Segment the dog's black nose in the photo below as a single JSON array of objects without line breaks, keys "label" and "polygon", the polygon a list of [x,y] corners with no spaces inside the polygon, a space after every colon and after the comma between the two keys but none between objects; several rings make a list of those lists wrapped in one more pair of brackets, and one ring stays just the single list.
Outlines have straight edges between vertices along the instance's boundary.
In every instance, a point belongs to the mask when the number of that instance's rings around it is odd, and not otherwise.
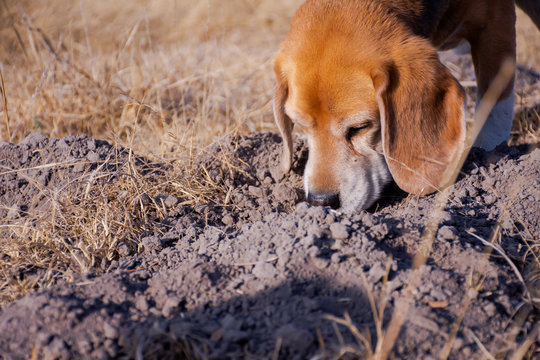
[{"label": "dog's black nose", "polygon": [[307,196],[307,202],[315,206],[329,206],[335,209],[340,208],[340,203],[339,194],[331,193],[317,193],[309,192]]}]

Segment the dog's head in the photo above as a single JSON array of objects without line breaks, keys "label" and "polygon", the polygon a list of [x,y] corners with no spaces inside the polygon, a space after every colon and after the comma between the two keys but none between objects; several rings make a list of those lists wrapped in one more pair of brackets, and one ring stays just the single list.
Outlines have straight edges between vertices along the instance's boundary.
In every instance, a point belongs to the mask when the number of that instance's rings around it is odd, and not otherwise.
[{"label": "dog's head", "polygon": [[295,124],[306,133],[309,150],[309,156],[304,175],[306,198],[312,204],[339,207],[346,211],[367,208],[378,198],[384,186],[392,177],[403,190],[417,194],[430,193],[444,185],[446,168],[461,155],[465,138],[464,105],[464,91],[445,66],[440,63],[435,50],[427,41],[412,34],[399,21],[387,17],[384,12],[372,14],[381,9],[369,9],[370,14],[362,17],[362,8],[351,9],[337,4],[336,9],[318,9],[309,2],[299,9],[292,22],[290,31],[275,57],[274,68],[277,83],[274,99],[275,119],[284,140],[283,165],[285,172],[290,169],[292,158],[292,129]]}]

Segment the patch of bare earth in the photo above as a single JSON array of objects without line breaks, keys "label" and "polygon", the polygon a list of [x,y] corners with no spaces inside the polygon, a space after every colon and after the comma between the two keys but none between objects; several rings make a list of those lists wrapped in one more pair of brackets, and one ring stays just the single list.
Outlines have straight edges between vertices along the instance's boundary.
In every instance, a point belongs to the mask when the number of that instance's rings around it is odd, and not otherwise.
[{"label": "patch of bare earth", "polygon": [[[53,139],[34,134],[18,145],[5,143],[0,146],[2,217],[2,244],[35,247],[35,256],[61,251],[67,259],[47,258],[47,263],[1,269],[3,282],[31,282],[33,277],[49,279],[54,285],[3,305],[0,315],[0,351],[5,358],[113,358],[142,356],[146,358],[225,358],[262,357],[293,358],[366,357],[376,350],[379,324],[384,330],[399,300],[409,295],[413,256],[418,252],[426,222],[435,206],[435,195],[410,198],[391,186],[375,209],[347,215],[327,208],[312,207],[301,201],[301,174],[307,153],[299,138],[292,173],[283,177],[279,171],[280,138],[268,133],[242,137],[229,135],[200,154],[196,164],[206,182],[218,189],[212,196],[192,201],[190,196],[166,187],[154,193],[129,181],[163,179],[171,164],[150,163],[125,150],[85,137]],[[538,314],[533,308],[539,280],[530,267],[538,264],[540,149],[503,145],[490,153],[474,149],[452,190],[426,264],[420,268],[422,280],[411,296],[411,305],[392,354],[399,358],[430,358],[447,348],[455,359],[469,359],[486,351],[493,355],[512,354],[525,342],[529,358],[536,352]],[[77,231],[103,231],[101,246],[78,243]],[[85,218],[66,224],[62,217],[75,216],[69,211],[76,201],[89,202]],[[100,201],[113,202],[115,197],[125,199],[123,212],[107,213],[109,207],[100,208]],[[18,248],[2,252],[2,261],[8,264]],[[176,168],[176,179],[195,174]],[[129,233],[129,226],[140,228],[140,233]],[[114,183],[114,195],[106,189]],[[49,221],[46,235],[41,227]],[[84,252],[93,245],[93,253]]]}]

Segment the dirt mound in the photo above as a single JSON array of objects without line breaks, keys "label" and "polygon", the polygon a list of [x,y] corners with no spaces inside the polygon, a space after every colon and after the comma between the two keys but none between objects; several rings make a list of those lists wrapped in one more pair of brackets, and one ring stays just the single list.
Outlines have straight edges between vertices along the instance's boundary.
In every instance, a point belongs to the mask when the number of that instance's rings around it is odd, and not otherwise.
[{"label": "dirt mound", "polygon": [[[377,344],[376,325],[369,300],[372,295],[377,306],[386,304],[382,324],[385,329],[397,302],[406,296],[414,256],[420,249],[422,233],[434,208],[435,196],[407,197],[394,187],[387,188],[382,201],[371,210],[349,215],[302,202],[301,175],[308,151],[298,138],[292,172],[284,177],[279,170],[280,138],[273,134],[256,134],[248,137],[228,136],[203,153],[195,165],[218,190],[217,200],[200,203],[186,203],[182,197],[161,193],[144,200],[159,205],[153,216],[154,226],[146,227],[135,242],[114,243],[114,255],[81,274],[74,273],[67,279],[59,272],[55,285],[5,305],[0,312],[0,352],[5,359],[27,358],[31,356],[61,358],[178,358],[255,358],[277,356],[284,358],[330,357],[348,350],[354,355],[365,354]],[[492,354],[512,350],[530,334],[539,315],[522,304],[529,296],[510,263],[494,249],[489,256],[485,243],[496,228],[495,244],[523,273],[533,261],[533,244],[540,232],[538,205],[540,201],[540,149],[501,146],[491,153],[474,149],[451,193],[418,288],[414,291],[412,305],[393,351],[398,358],[427,358],[439,355],[452,332],[452,324],[466,311],[451,350],[453,359],[468,359],[480,353],[479,342]],[[136,159],[127,151],[86,137],[50,139],[34,134],[19,145],[0,144],[0,216],[13,225],[39,212],[48,217],[55,210],[55,195],[67,189],[80,196],[99,184],[121,182],[126,163],[137,173],[159,173],[169,166]],[[33,275],[23,267],[10,275],[16,277]],[[62,251],[77,248],[67,238]],[[372,339],[363,344],[355,329]],[[350,326],[336,324],[350,317]],[[528,289],[539,288],[533,279]],[[522,315],[519,321],[514,321],[518,309]],[[96,210],[95,218],[106,216]],[[4,229],[3,236],[13,236]]]}]

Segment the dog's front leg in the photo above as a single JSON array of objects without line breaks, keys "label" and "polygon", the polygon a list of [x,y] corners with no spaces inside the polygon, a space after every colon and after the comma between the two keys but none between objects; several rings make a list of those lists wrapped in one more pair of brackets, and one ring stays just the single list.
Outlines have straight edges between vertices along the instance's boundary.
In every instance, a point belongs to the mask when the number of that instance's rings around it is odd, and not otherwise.
[{"label": "dog's front leg", "polygon": [[[471,45],[471,52],[474,64],[477,82],[477,108],[489,87],[499,72],[504,62],[509,59],[515,63],[516,54],[515,33],[515,10],[513,2],[507,1],[499,1],[500,5],[491,7],[486,15],[490,18],[486,26],[473,34],[468,39]],[[491,151],[499,144],[508,140],[512,126],[514,97],[513,89],[514,81],[514,69],[511,79],[499,97],[475,141],[474,145]]]}]

